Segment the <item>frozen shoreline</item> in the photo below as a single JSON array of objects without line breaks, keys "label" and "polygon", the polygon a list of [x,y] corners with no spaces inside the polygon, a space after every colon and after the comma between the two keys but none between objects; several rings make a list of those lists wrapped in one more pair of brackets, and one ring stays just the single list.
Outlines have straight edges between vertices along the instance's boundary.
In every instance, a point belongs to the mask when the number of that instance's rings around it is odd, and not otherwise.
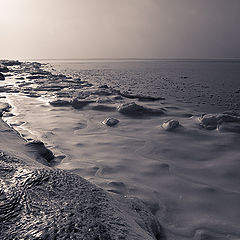
[{"label": "frozen shoreline", "polygon": [[150,211],[143,203],[136,199],[130,199],[111,194],[92,184],[79,176],[54,168],[48,167],[48,161],[39,154],[39,146],[34,146],[27,144],[25,140],[14,130],[0,119],[0,149],[1,153],[0,158],[1,201],[0,212],[1,221],[0,226],[1,231],[0,236],[3,239],[68,239],[137,239],[163,239],[163,233],[159,223]]},{"label": "frozen shoreline", "polygon": [[[239,116],[233,112],[220,113],[214,110],[208,114],[203,114],[192,109],[186,104],[163,98],[160,91],[155,95],[138,86],[131,86],[132,91],[128,89],[127,78],[125,84],[119,83],[119,88],[111,85],[111,81],[105,81],[113,76],[118,77],[116,69],[116,75],[112,75],[113,71],[97,70],[83,72],[76,67],[65,72],[63,65],[58,72],[52,70],[52,66],[35,63],[25,63],[20,66],[12,67],[14,75],[10,72],[4,73],[6,79],[1,85],[0,89],[3,95],[8,92],[6,100],[14,107],[10,113],[3,114],[4,119],[21,133],[26,139],[31,140],[37,136],[54,151],[58,150],[67,157],[58,162],[58,169],[66,169],[83,177],[105,190],[116,193],[118,197],[125,196],[134,196],[144,201],[161,223],[168,239],[198,239],[205,236],[214,238],[223,237],[227,233],[230,239],[235,239],[239,234],[237,221],[238,217],[237,205],[239,201],[238,184],[239,178],[237,174],[239,150],[238,146],[240,129]],[[191,82],[191,78],[184,78],[179,81],[180,86],[183,82]],[[198,83],[200,93],[206,91]],[[157,82],[147,84],[149,79],[146,79],[146,88]],[[164,91],[172,91],[171,84]],[[171,83],[171,79],[163,80],[164,83]],[[95,76],[100,76],[98,81],[93,80]],[[231,205],[225,204],[232,201]]]}]

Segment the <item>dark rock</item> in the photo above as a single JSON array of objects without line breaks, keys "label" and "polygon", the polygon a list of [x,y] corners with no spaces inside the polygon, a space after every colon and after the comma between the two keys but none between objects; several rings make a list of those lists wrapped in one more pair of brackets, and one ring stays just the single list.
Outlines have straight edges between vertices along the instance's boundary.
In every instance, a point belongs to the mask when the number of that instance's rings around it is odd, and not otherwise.
[{"label": "dark rock", "polygon": [[58,78],[66,78],[66,75],[60,74],[56,75]]},{"label": "dark rock", "polygon": [[94,102],[95,101],[89,100],[85,100],[79,101],[78,99],[74,99],[71,103],[72,107],[76,109],[80,109],[89,104]]},{"label": "dark rock", "polygon": [[0,72],[0,80],[5,80],[5,76]]},{"label": "dark rock", "polygon": [[108,89],[109,88],[108,85],[104,84],[106,85],[102,85],[98,87],[100,88]]},{"label": "dark rock", "polygon": [[158,109],[153,109],[142,106],[137,104],[133,102],[130,103],[122,104],[117,107],[118,112],[123,113],[121,114],[132,115],[162,115],[164,112],[162,110]]},{"label": "dark rock", "polygon": [[40,71],[36,71],[29,73],[32,75],[51,75],[51,73],[43,70],[38,70]]},{"label": "dark rock", "polygon": [[6,86],[0,86],[0,92],[8,92],[6,93],[11,92],[11,89],[13,88]]},{"label": "dark rock", "polygon": [[119,123],[119,120],[114,118],[106,118],[102,123],[108,126],[114,126]]},{"label": "dark rock", "polygon": [[33,76],[28,76],[25,78],[30,79],[41,79],[46,77],[43,75],[31,75]]},{"label": "dark rock", "polygon": [[17,60],[1,60],[0,63],[5,66],[8,66],[21,65],[21,64],[22,63]]},{"label": "dark rock", "polygon": [[58,107],[59,106],[71,106],[71,103],[69,101],[65,100],[57,99],[59,100],[56,100],[49,102],[50,105]]},{"label": "dark rock", "polygon": [[0,64],[0,72],[4,73],[9,72],[9,69],[5,66],[1,66]]}]

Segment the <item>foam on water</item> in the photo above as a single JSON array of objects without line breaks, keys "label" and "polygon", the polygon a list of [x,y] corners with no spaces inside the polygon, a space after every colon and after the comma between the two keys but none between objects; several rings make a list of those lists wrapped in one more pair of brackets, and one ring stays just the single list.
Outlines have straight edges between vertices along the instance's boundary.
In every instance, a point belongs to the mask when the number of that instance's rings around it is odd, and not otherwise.
[{"label": "foam on water", "polygon": [[[240,213],[239,203],[240,199],[240,153],[239,149],[240,141],[240,134],[229,125],[222,125],[211,130],[206,129],[200,125],[203,112],[214,113],[229,110],[239,110],[239,94],[233,94],[239,85],[236,79],[236,74],[240,71],[238,67],[239,63],[221,63],[151,62],[132,63],[54,63],[53,67],[64,74],[80,77],[82,81],[87,81],[95,85],[87,90],[96,93],[94,86],[102,86],[106,84],[122,92],[127,90],[132,95],[140,94],[155,97],[165,97],[165,100],[143,101],[122,96],[115,96],[115,98],[103,91],[90,98],[91,102],[80,108],[75,108],[71,101],[77,96],[73,94],[69,100],[70,104],[52,106],[49,102],[56,100],[57,91],[52,90],[40,98],[27,97],[23,94],[7,94],[7,100],[13,107],[12,113],[16,116],[7,119],[8,123],[12,125],[27,138],[38,138],[46,143],[55,153],[67,155],[57,167],[71,171],[80,175],[109,191],[119,194],[138,197],[146,202],[160,221],[166,233],[167,239],[240,239],[240,227],[239,223]],[[117,111],[118,105],[133,102],[147,109],[161,109],[164,114],[147,114],[127,115]],[[180,126],[167,132],[162,126],[170,120],[175,120],[179,121]],[[110,127],[102,123],[107,118],[113,118],[119,120],[117,125]],[[105,103],[97,103],[96,98],[100,98]],[[69,92],[76,90],[70,88]]]}]

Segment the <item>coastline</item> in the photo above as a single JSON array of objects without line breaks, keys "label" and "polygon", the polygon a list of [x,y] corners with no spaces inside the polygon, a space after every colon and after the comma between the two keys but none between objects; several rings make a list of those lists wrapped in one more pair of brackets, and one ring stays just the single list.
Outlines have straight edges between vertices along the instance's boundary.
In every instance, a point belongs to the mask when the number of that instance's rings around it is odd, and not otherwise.
[{"label": "coastline", "polygon": [[[192,102],[193,108],[187,103],[172,99],[168,94],[174,90],[168,78],[160,79],[160,86],[169,83],[165,87],[165,94],[160,91],[154,94],[146,88],[151,85],[146,81],[145,87],[131,85],[131,89],[127,86],[132,75],[126,70],[125,83],[114,84],[111,80],[118,79],[118,69],[113,76],[111,71],[106,73],[105,65],[100,66],[100,70],[91,70],[94,65],[82,67],[30,62],[6,61],[7,66],[3,67],[5,80],[0,83],[1,108],[5,111],[1,115],[7,123],[2,123],[4,136],[1,144],[4,148],[2,174],[3,182],[14,182],[10,190],[4,189],[10,193],[9,202],[21,201],[20,217],[26,225],[26,215],[33,223],[30,227],[37,230],[31,237],[24,229],[23,238],[36,238],[39,234],[45,239],[70,237],[84,239],[146,239],[150,236],[154,239],[197,239],[206,235],[214,237],[227,233],[233,238],[239,235],[238,225],[231,213],[236,208],[234,204],[228,207],[227,214],[224,210],[227,202],[239,202],[237,181],[239,131],[240,115],[233,111],[218,111],[215,104],[209,109],[209,104],[205,104],[207,112],[201,111],[197,102]],[[183,91],[193,79],[183,71],[177,77],[181,86],[185,82]],[[198,91],[204,95],[206,85],[196,82]],[[22,227],[18,226],[15,233],[6,228],[1,229],[8,234],[16,234]],[[72,227],[72,221],[86,224],[81,226]],[[20,176],[10,175],[19,168],[21,172]],[[21,188],[27,181],[27,193]],[[10,194],[17,191],[17,200]],[[66,225],[71,227],[67,231],[63,223],[66,219]],[[4,132],[12,132],[12,139]],[[40,206],[45,211],[37,210],[36,206]],[[233,97],[229,104],[236,104]],[[52,218],[58,225],[52,226]],[[184,90],[181,96],[187,96]]]},{"label": "coastline", "polygon": [[42,155],[39,145],[35,146],[29,145],[19,134],[0,119],[0,149],[1,153],[0,160],[1,198],[0,215],[1,219],[0,228],[0,239],[107,239],[164,239],[161,227],[155,216],[151,212],[142,202],[136,199],[130,199],[106,192],[100,188],[77,175],[49,166],[49,162]]}]

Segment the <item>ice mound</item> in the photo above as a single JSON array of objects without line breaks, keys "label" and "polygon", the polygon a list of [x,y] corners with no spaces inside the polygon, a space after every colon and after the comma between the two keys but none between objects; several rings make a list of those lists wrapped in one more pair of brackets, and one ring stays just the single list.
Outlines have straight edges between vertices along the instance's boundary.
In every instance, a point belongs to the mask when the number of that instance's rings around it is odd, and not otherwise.
[{"label": "ice mound", "polygon": [[114,126],[119,123],[119,120],[114,118],[106,118],[102,123],[108,126]]},{"label": "ice mound", "polygon": [[167,131],[169,131],[179,128],[181,126],[178,120],[169,120],[167,121],[162,124],[162,128]]},{"label": "ice mound", "polygon": [[236,115],[224,114],[205,114],[207,115],[203,115],[200,119],[200,125],[204,128],[208,130],[214,130],[220,127],[221,129],[221,125],[225,125],[229,123],[234,123],[240,125],[240,117]]},{"label": "ice mound", "polygon": [[128,103],[122,104],[117,107],[117,111],[123,114],[130,115],[162,115],[164,112],[162,110],[158,109],[153,109],[149,108],[139,105],[134,102],[132,102]]}]

